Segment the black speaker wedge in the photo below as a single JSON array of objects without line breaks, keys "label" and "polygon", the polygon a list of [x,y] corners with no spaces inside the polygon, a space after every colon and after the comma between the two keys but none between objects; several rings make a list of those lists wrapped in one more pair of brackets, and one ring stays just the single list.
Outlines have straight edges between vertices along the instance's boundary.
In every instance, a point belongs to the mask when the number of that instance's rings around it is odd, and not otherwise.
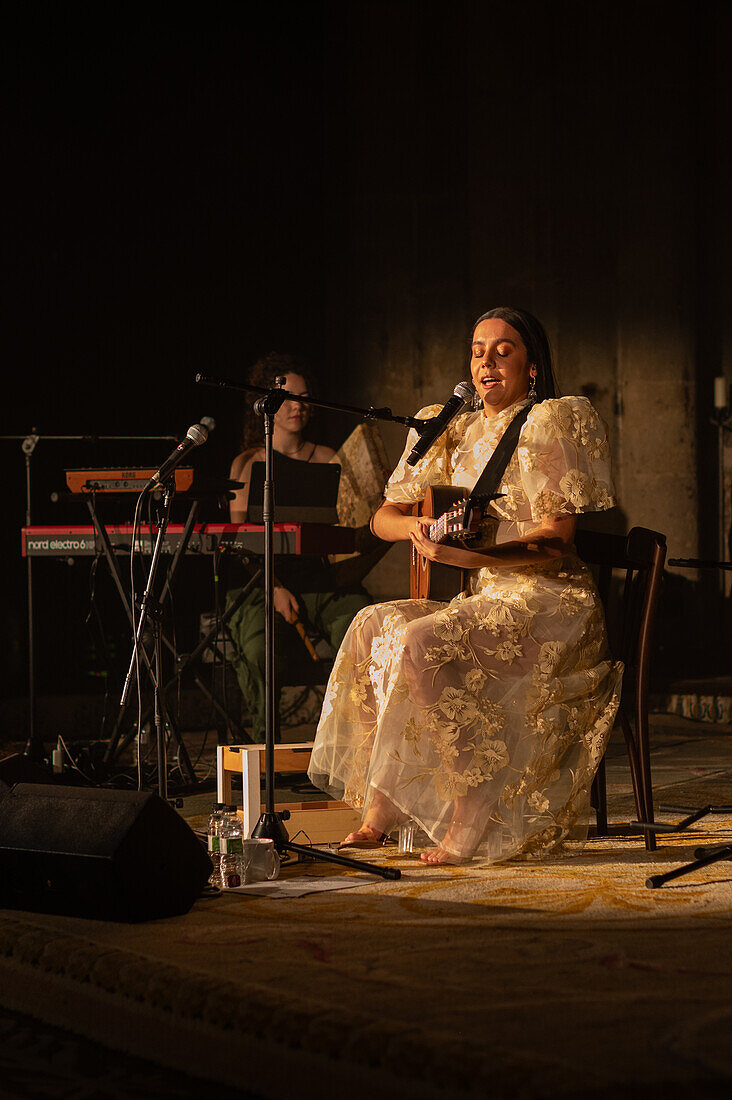
[{"label": "black speaker wedge", "polygon": [[72,915],[97,919],[133,922],[179,915],[188,911],[204,889],[212,870],[210,858],[189,826],[172,807],[155,793],[19,783],[0,802],[0,907]]}]

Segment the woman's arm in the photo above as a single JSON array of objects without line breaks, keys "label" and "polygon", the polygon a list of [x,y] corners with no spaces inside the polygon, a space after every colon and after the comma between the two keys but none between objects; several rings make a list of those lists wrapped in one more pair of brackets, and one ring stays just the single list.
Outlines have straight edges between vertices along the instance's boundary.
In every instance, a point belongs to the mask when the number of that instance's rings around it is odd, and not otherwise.
[{"label": "woman's arm", "polygon": [[244,482],[243,488],[235,492],[233,497],[230,501],[230,519],[232,523],[245,523],[248,506],[249,487],[251,478],[251,469],[253,462],[257,456],[257,450],[250,449],[241,453],[233,461],[229,476],[231,480]]},{"label": "woman's arm", "polygon": [[381,505],[372,518],[370,526],[373,533],[379,538],[388,542],[407,540],[415,533],[435,522],[434,517],[415,517],[410,514],[413,505],[390,502],[386,500]]},{"label": "woman's arm", "polygon": [[494,569],[509,568],[544,563],[565,555],[572,549],[576,527],[576,515],[565,515],[550,519],[545,519],[532,531],[516,539],[484,550],[467,550],[431,541],[421,527],[410,533],[410,538],[420,554],[430,560],[470,570],[487,567]]}]

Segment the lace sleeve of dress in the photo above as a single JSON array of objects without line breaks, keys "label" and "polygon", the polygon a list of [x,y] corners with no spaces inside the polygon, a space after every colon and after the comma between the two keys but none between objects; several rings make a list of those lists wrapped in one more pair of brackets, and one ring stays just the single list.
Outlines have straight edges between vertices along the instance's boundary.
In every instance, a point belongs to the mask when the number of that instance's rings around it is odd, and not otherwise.
[{"label": "lace sleeve of dress", "polygon": [[535,521],[560,515],[605,510],[615,506],[610,457],[606,426],[588,400],[582,396],[544,400],[532,410],[522,431],[517,452],[522,484]]},{"label": "lace sleeve of dress", "polygon": [[[430,484],[448,483],[447,464],[448,441],[451,433],[446,432],[432,445],[422,459],[413,466],[407,465],[407,458],[419,437],[416,429],[410,429],[402,456],[388,481],[384,491],[384,499],[396,503],[414,503],[423,499]],[[435,404],[424,407],[415,414],[417,418],[428,419],[437,415],[443,406]]]}]

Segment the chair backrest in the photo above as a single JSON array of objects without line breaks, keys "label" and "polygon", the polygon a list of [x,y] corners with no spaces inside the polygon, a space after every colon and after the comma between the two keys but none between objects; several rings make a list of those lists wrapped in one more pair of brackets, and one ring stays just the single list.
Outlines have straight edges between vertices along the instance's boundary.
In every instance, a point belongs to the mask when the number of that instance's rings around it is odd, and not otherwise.
[{"label": "chair backrest", "polygon": [[663,534],[641,527],[633,527],[626,537],[617,535],[581,530],[577,531],[575,544],[578,555],[585,563],[598,566],[598,590],[608,618],[610,610],[610,599],[613,570],[622,570],[625,574],[622,590],[620,621],[618,630],[613,631],[613,657],[623,661],[628,671],[634,670],[634,687],[644,692],[647,686],[653,624],[658,601],[666,553],[666,539]]}]

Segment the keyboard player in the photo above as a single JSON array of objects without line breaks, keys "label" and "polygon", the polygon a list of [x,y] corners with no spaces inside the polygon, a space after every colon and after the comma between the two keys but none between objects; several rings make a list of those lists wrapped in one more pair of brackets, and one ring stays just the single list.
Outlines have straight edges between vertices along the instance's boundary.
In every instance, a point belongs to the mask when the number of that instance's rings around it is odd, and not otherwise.
[{"label": "keyboard player", "polygon": [[[358,561],[341,563],[351,574],[346,576],[342,567],[332,568],[326,559],[298,556],[277,556],[275,560],[275,658],[278,682],[282,680],[281,672],[310,659],[295,624],[299,621],[326,639],[336,652],[355,614],[372,601],[360,580],[384,551],[370,544],[366,533]],[[264,680],[265,659],[264,594],[262,585],[254,589],[228,622],[236,650],[231,659],[251,722],[253,741],[264,742],[265,693]],[[273,441],[275,477],[286,476],[288,462],[320,463],[332,461],[336,454],[330,447],[314,442],[308,430],[312,418],[309,406],[286,400],[274,417]],[[246,405],[242,452],[232,462],[230,478],[246,483],[230,503],[231,522],[246,522],[252,463],[265,460],[261,418],[253,411],[253,399]],[[271,353],[251,367],[249,384],[272,388],[277,377],[285,377],[285,390],[304,396],[311,392],[309,369],[303,360],[290,355]],[[235,599],[247,578],[242,572],[226,595],[229,602]]]}]

